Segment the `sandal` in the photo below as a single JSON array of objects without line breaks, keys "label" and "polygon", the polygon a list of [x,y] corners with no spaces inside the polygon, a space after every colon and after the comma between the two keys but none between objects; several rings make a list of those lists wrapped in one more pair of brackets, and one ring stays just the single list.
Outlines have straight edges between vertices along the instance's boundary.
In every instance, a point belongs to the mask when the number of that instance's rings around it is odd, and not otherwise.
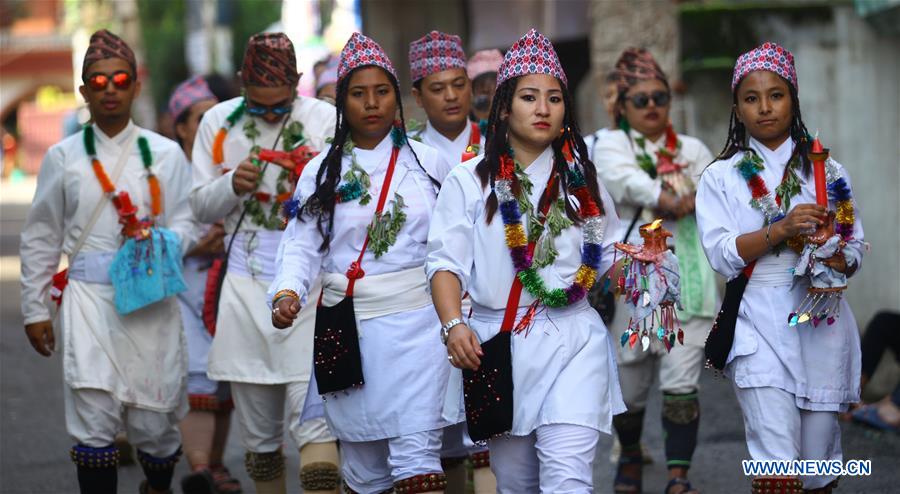
[{"label": "sandal", "polygon": [[[693,488],[690,482],[687,478],[681,477],[676,477],[669,480],[664,490],[664,494],[699,494],[699,491]],[[670,493],[670,489],[677,486],[682,486],[684,489],[675,493]]]},{"label": "sandal", "polygon": [[[139,494],[149,494],[149,485],[147,480],[142,480],[142,481],[139,486]],[[174,494],[172,489],[166,490],[166,494]]]},{"label": "sandal", "polygon": [[213,489],[213,494],[242,494],[242,488],[238,479],[232,476],[229,470],[222,463],[210,466],[210,470],[214,484]]},{"label": "sandal", "polygon": [[181,489],[184,494],[214,494],[214,481],[211,472],[207,469],[200,469],[192,472],[181,478]]},{"label": "sandal", "polygon": [[857,422],[879,430],[896,432],[900,431],[898,427],[888,423],[881,418],[878,413],[877,404],[868,404],[860,407],[853,411],[852,414],[853,420]]},{"label": "sandal", "polygon": [[623,473],[623,466],[628,465],[638,465],[642,467],[643,463],[642,455],[639,453],[636,455],[628,455],[624,454],[620,455],[614,481],[614,494],[640,494],[642,491],[642,472],[641,477],[635,478],[627,476]]},{"label": "sandal", "polygon": [[181,487],[184,494],[240,494],[243,492],[239,481],[231,475],[227,468],[221,465],[219,465],[195,471],[182,478],[181,483]]}]

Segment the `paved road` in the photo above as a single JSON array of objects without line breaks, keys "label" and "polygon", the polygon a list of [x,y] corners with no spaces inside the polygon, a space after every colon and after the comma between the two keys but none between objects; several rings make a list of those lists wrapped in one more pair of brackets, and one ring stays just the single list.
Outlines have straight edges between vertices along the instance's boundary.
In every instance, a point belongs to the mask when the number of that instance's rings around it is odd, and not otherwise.
[{"label": "paved road", "polygon": [[[3,262],[0,274],[0,423],[0,493],[77,493],[75,470],[67,455],[72,442],[66,435],[63,414],[61,358],[58,354],[49,359],[38,356],[31,348],[23,334],[19,305],[18,273],[10,272],[10,262]],[[749,492],[749,481],[740,472],[740,460],[748,457],[744,443],[741,417],[729,383],[704,372],[701,395],[702,419],[700,431],[700,444],[695,455],[692,478],[702,493]],[[844,424],[844,458],[872,459],[873,476],[842,479],[840,493],[883,493],[900,492],[900,435],[875,433],[851,424]],[[661,493],[665,484],[665,474],[661,428],[659,421],[660,402],[658,393],[654,393],[649,405],[645,442],[652,452],[655,463],[645,468],[644,492]],[[18,235],[28,205],[0,205],[0,254],[6,261],[17,254]],[[613,465],[607,460],[612,441],[609,437],[602,437],[595,469],[596,492],[611,492]],[[241,479],[248,493],[251,485],[243,471],[241,450],[233,434],[228,447],[226,462]],[[120,493],[135,492],[142,477],[139,466],[129,466],[121,468],[119,479]],[[291,446],[287,448],[290,492],[297,492],[297,452]],[[181,461],[175,478],[186,473],[186,462]]]}]

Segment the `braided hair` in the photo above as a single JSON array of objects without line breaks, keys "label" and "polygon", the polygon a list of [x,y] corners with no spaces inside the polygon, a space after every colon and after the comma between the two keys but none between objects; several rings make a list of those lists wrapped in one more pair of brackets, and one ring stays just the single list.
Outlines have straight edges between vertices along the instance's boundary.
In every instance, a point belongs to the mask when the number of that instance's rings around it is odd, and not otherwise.
[{"label": "braided hair", "polygon": [[[554,180],[549,194],[543,194],[538,205],[538,210],[544,209],[545,203],[558,197],[561,189],[565,199],[564,203],[567,217],[578,225],[583,221],[568,199],[568,164],[562,153],[564,145],[568,144],[576,164],[584,176],[589,193],[602,212],[604,208],[600,195],[595,166],[588,157],[587,147],[581,135],[574,113],[572,100],[565,87],[561,87],[565,111],[562,134],[551,142],[553,153],[553,164],[558,174],[558,179]],[[491,192],[486,203],[486,222],[490,223],[498,208],[498,200],[494,190],[496,178],[499,171],[500,158],[509,151],[508,134],[508,118],[500,118],[503,113],[510,114],[513,98],[520,76],[505,81],[498,87],[494,96],[487,125],[485,153],[483,158],[475,168],[483,187],[490,186]],[[513,193],[519,195],[521,188],[517,180],[513,180]]]},{"label": "braided hair", "polygon": [[[345,107],[352,75],[358,70],[376,66],[361,66],[352,70],[338,82],[336,90],[336,116],[335,133],[325,157],[321,163],[316,175],[316,187],[312,195],[302,205],[297,216],[301,221],[305,221],[306,216],[315,217],[317,222],[317,229],[323,239],[318,251],[325,253],[329,251],[334,222],[334,213],[337,200],[337,188],[341,180],[342,161],[344,146],[350,136],[351,130],[345,114]],[[405,119],[398,82],[390,72],[378,67],[386,73],[393,88],[400,114],[399,127],[405,142],[406,136]],[[411,145],[409,149],[419,167],[436,187],[440,189],[440,183],[425,170]]]},{"label": "braided hair", "polygon": [[[812,165],[808,155],[810,150],[809,133],[802,118],[797,90],[788,80],[778,75],[787,85],[791,99],[792,111],[792,117],[790,127],[790,137],[796,144],[795,151],[799,156],[802,164],[801,170],[804,177],[809,177],[812,170]],[[748,146],[746,127],[737,117],[736,110],[738,103],[738,95],[739,83],[733,93],[733,104],[730,117],[727,139],[725,145],[714,161],[728,159],[738,152],[751,152],[755,154],[754,150]]]}]

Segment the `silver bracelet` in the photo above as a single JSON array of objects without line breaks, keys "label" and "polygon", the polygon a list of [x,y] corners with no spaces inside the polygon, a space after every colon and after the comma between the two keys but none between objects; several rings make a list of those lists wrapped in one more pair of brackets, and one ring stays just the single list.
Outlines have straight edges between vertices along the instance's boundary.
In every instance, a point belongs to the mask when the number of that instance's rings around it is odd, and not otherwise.
[{"label": "silver bracelet", "polygon": [[446,346],[449,335],[449,330],[458,325],[464,322],[459,318],[454,318],[442,325],[441,330],[441,342]]}]

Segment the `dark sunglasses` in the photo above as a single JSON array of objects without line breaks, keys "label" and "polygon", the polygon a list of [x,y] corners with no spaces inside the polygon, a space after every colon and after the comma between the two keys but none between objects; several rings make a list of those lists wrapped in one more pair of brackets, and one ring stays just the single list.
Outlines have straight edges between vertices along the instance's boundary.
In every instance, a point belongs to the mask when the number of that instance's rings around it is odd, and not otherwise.
[{"label": "dark sunglasses", "polygon": [[258,117],[266,114],[270,112],[277,116],[283,116],[293,111],[293,102],[289,102],[285,104],[268,106],[259,104],[248,100],[248,104],[246,110],[249,115]]},{"label": "dark sunglasses", "polygon": [[661,107],[665,106],[670,102],[671,96],[669,92],[665,91],[656,91],[649,95],[646,93],[638,93],[626,98],[626,100],[630,100],[633,106],[637,109],[641,109],[646,108],[651,100],[652,100],[657,107]]},{"label": "dark sunglasses", "polygon": [[111,74],[108,74],[96,72],[91,74],[86,81],[90,88],[95,91],[102,91],[106,89],[110,81],[111,81],[116,89],[123,90],[127,90],[131,85],[133,81],[133,76],[128,71],[117,71]]}]

